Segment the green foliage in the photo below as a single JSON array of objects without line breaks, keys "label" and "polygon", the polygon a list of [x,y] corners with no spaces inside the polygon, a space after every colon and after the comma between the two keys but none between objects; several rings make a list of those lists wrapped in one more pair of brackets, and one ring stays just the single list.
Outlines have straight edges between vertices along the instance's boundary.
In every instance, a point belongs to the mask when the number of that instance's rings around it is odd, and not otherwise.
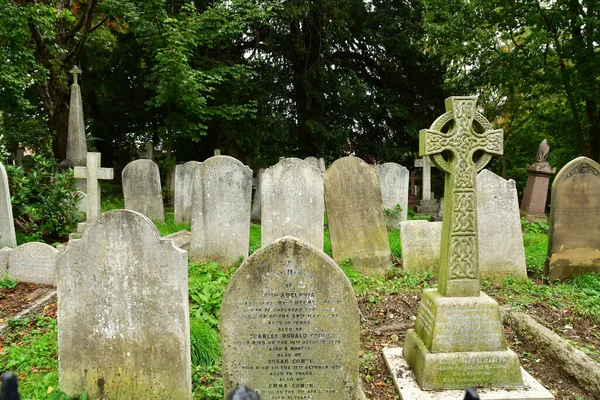
[{"label": "green foliage", "polygon": [[174,214],[169,212],[170,213],[165,213],[165,223],[155,222],[156,227],[159,231],[161,236],[166,236],[173,233],[184,230],[191,231],[191,224],[178,224],[174,222]]},{"label": "green foliage", "polygon": [[192,374],[193,396],[195,400],[222,400],[224,397],[224,393],[223,384],[221,376],[221,365],[216,365],[206,368],[199,366],[192,368]]},{"label": "green foliage", "polygon": [[408,220],[423,220],[430,221],[431,217],[426,215],[415,215],[415,213],[413,209],[411,208],[409,208],[407,212],[407,216]]},{"label": "green foliage", "polygon": [[402,208],[401,205],[397,204],[393,209],[385,208],[384,210],[386,214],[391,216],[400,217],[401,215]]},{"label": "green foliage", "polygon": [[400,230],[398,229],[388,230],[388,239],[391,252],[393,256],[399,259],[401,258],[401,247]]},{"label": "green foliage", "polygon": [[74,231],[81,216],[77,206],[76,187],[72,172],[60,173],[58,163],[52,158],[38,154],[32,155],[33,165],[30,170],[26,171],[22,168],[10,166],[6,168],[9,180],[9,186],[15,224],[17,230],[35,240],[46,240],[67,237],[70,232]]},{"label": "green foliage", "polygon": [[0,281],[0,288],[5,288],[10,289],[15,288],[18,282],[16,279],[12,279],[8,274],[9,273],[4,273],[3,277]]},{"label": "green foliage", "polygon": [[253,253],[261,247],[261,225],[257,224],[251,223],[250,228],[249,250],[249,254]]},{"label": "green foliage", "polygon": [[219,361],[221,352],[219,336],[211,326],[204,322],[191,317],[190,322],[191,358],[192,367],[200,366],[204,368],[209,368]]},{"label": "green foliage", "polygon": [[530,233],[541,234],[547,232],[549,227],[547,222],[542,220],[536,220],[531,222],[524,218],[521,218],[522,231],[526,233]]},{"label": "green foliage", "polygon": [[213,328],[218,328],[219,322],[220,307],[224,291],[233,273],[233,269],[224,272],[220,266],[212,262],[202,262],[198,264],[189,263],[189,283],[190,313],[193,317],[206,323]]},{"label": "green foliage", "polygon": [[540,279],[544,276],[544,264],[547,258],[548,248],[548,238],[547,234],[541,233],[536,231],[536,225],[529,225],[533,226],[532,230],[523,236],[525,251],[527,270]]}]

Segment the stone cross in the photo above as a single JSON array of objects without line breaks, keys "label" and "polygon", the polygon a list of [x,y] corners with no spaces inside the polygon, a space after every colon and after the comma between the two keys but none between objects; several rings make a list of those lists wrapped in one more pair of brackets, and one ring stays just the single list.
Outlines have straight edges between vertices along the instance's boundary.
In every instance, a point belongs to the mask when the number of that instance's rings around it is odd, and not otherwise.
[{"label": "stone cross", "polygon": [[218,156],[221,155],[221,150],[219,149],[214,149],[214,156]]},{"label": "stone cross", "polygon": [[101,153],[93,152],[87,152],[87,166],[85,167],[76,166],[74,169],[74,174],[75,178],[82,178],[87,180],[87,201],[86,220],[89,222],[96,218],[100,213],[100,184],[98,180],[110,180],[114,179],[114,169],[110,168],[101,168]]},{"label": "stone cross", "polygon": [[429,157],[425,157],[421,159],[415,159],[414,163],[415,167],[419,167],[423,168],[422,177],[422,200],[431,200],[431,166],[433,165]]},{"label": "stone cross", "polygon": [[[479,296],[478,245],[476,190],[476,173],[484,168],[494,154],[500,156],[503,152],[503,130],[494,130],[488,119],[476,111],[476,97],[451,97],[445,100],[446,113],[437,118],[428,130],[420,130],[420,156],[430,156],[435,165],[445,173],[445,187],[444,198],[446,203],[444,209],[441,252],[438,285],[439,292],[444,296],[451,297]],[[441,153],[446,152],[448,160]],[[479,156],[477,160],[473,159],[475,155]]]},{"label": "stone cross", "polygon": [[77,85],[78,83],[78,79],[77,75],[82,73],[82,72],[78,67],[77,65],[74,65],[72,69],[69,72],[73,74],[73,85]]}]

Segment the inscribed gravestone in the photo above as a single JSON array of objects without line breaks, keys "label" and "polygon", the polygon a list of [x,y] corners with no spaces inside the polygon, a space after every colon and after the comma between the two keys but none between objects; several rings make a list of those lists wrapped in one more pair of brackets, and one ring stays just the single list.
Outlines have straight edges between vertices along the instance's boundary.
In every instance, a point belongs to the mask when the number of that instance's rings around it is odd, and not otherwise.
[{"label": "inscribed gravestone", "polygon": [[408,197],[409,173],[408,169],[399,164],[389,162],[377,166],[377,170],[380,183],[383,206],[386,211],[386,218],[390,227],[397,229],[400,227],[400,223],[407,220],[408,202]]},{"label": "inscribed gravestone", "polygon": [[152,222],[140,213],[128,210],[114,210],[101,215],[90,224],[81,239],[70,240],[66,249],[58,256],[57,269],[59,375],[60,389],[71,397],[85,391],[91,399],[125,398],[148,399],[180,399],[191,400],[191,378],[187,262],[186,252],[174,246],[171,240],[163,240]]},{"label": "inscribed gravestone", "polygon": [[344,157],[335,161],[325,173],[324,179],[326,212],[327,212],[333,258],[339,262],[346,259],[353,259],[353,265],[359,271],[365,273],[380,273],[391,266],[391,257],[379,182],[375,168],[357,157]]},{"label": "inscribed gravestone", "polygon": [[[518,356],[507,347],[498,304],[491,298],[479,290],[477,204],[476,187],[476,173],[486,165],[494,154],[503,154],[503,130],[495,130],[486,118],[476,111],[476,97],[451,97],[446,100],[446,113],[436,119],[430,129],[420,131],[420,155],[429,155],[436,166],[445,173],[445,202],[439,275],[437,289],[426,289],[423,293],[414,329],[407,330],[403,354],[421,388],[425,390],[452,389],[463,389],[468,386],[505,387],[519,387],[523,385]],[[450,153],[446,160],[441,153]],[[479,154],[477,158],[473,158],[474,152]]]},{"label": "inscribed gravestone", "polygon": [[552,184],[548,259],[546,272],[551,279],[567,277],[593,271],[600,272],[600,164],[586,157],[580,157],[571,161],[560,170]]},{"label": "inscribed gravestone", "polygon": [[56,285],[56,258],[59,253],[57,249],[44,243],[31,242],[23,244],[17,247],[10,252],[8,258],[8,273],[11,278],[24,282],[41,284],[46,285]]},{"label": "inscribed gravestone", "polygon": [[402,254],[402,265],[405,270],[414,273],[422,273],[426,271],[433,272],[436,277],[439,269],[442,226],[442,222],[430,222],[422,220],[415,220],[413,221],[403,221],[400,225],[401,246]]},{"label": "inscribed gravestone", "polygon": [[261,191],[261,208],[262,212],[261,221],[262,231],[261,238],[263,247],[280,237],[293,236],[310,243],[322,250],[323,246],[323,227],[324,213],[323,180],[321,172],[315,167],[300,159],[294,158],[286,158],[268,169],[262,174]]},{"label": "inscribed gravestone", "polygon": [[352,287],[343,272],[332,259],[312,245],[291,237],[285,237],[255,252],[236,272],[225,291],[221,308],[221,334],[224,390],[226,394],[237,385],[247,385],[259,392],[262,400],[298,398],[353,400],[358,398],[358,373],[360,326],[358,306]]},{"label": "inscribed gravestone", "polygon": [[162,193],[160,177],[158,166],[155,162],[145,159],[138,159],[126,165],[122,172],[122,176],[124,199],[124,204],[126,209],[139,212],[156,222],[164,222],[164,210],[162,198]]},{"label": "inscribed gravestone", "polygon": [[509,274],[517,281],[527,281],[526,263],[519,208],[516,186],[514,180],[506,180],[485,168],[476,177],[477,203],[478,232],[479,240],[479,270],[482,277],[493,279],[502,282]]},{"label": "inscribed gravestone", "polygon": [[250,216],[250,207],[252,183],[252,171],[238,160],[229,156],[213,156],[202,163],[198,170],[194,184],[194,203],[192,207],[192,232],[190,252],[190,260],[195,261],[209,259],[224,265],[229,265],[247,257],[249,246]]},{"label": "inscribed gravestone", "polygon": [[7,173],[2,163],[0,163],[0,248],[7,246],[10,247],[16,247],[16,239],[12,209],[9,190]]},{"label": "inscribed gravestone", "polygon": [[190,223],[191,219],[193,196],[193,186],[194,178],[201,163],[197,161],[189,161],[182,165],[177,165],[175,168],[175,185],[174,208],[174,219],[175,223],[186,224]]}]

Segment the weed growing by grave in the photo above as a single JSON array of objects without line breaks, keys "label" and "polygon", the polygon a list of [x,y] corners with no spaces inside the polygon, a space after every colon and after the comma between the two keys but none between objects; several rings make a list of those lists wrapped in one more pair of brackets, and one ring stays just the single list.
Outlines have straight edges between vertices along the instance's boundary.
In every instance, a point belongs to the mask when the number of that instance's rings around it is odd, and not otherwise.
[{"label": "weed growing by grave", "polygon": [[215,365],[208,368],[197,366],[192,368],[192,373],[193,395],[194,399],[203,400],[222,400],[224,397],[223,388],[223,384],[221,376],[221,365]]},{"label": "weed growing by grave", "polygon": [[250,226],[249,252],[249,255],[253,253],[261,247],[261,225],[253,224],[253,222]]},{"label": "weed growing by grave", "polygon": [[8,274],[9,273],[5,273],[0,281],[0,288],[10,289],[15,288],[18,282],[16,279],[12,279]]},{"label": "weed growing by grave", "polygon": [[221,359],[221,352],[219,336],[212,327],[203,321],[195,318],[190,318],[190,330],[191,352],[191,357],[192,367],[200,366],[204,368],[209,368],[216,364]]},{"label": "weed growing by grave", "polygon": [[155,224],[160,233],[163,237],[168,235],[179,231],[186,230],[191,231],[191,224],[178,224],[174,222],[174,214],[171,212],[165,212],[165,222],[163,223],[155,222]]},{"label": "weed growing by grave", "polygon": [[189,263],[189,289],[190,311],[191,316],[206,323],[213,328],[218,328],[220,308],[224,291],[231,278],[235,269],[233,268],[225,270],[220,266],[212,262],[202,262],[197,264],[193,263]]},{"label": "weed growing by grave", "polygon": [[110,195],[110,196],[102,198],[101,203],[101,211],[102,213],[113,210],[118,209],[123,209],[125,208],[124,204],[124,200],[122,195]]},{"label": "weed growing by grave", "polygon": [[525,252],[527,271],[535,277],[540,278],[544,277],[544,263],[547,257],[548,247],[548,238],[547,234],[531,231],[524,234],[523,239],[525,248]]}]

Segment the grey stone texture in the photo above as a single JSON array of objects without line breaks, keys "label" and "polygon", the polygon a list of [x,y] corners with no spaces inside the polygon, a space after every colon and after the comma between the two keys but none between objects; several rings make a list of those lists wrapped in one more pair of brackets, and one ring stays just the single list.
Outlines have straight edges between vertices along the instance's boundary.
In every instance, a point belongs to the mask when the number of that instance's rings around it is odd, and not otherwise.
[{"label": "grey stone texture", "polygon": [[90,224],[81,239],[70,240],[66,250],[59,254],[57,265],[59,376],[60,389],[68,395],[73,396],[85,391],[91,399],[192,399],[191,380],[188,292],[188,269],[186,252],[174,246],[171,240],[162,240],[153,222],[141,214],[130,210],[113,210],[101,215]]},{"label": "grey stone texture", "polygon": [[430,222],[422,220],[413,220],[411,221],[405,221],[400,224],[401,248],[402,254],[403,268],[409,272],[421,274],[426,271],[433,272],[436,277],[438,275],[440,259],[442,228],[442,222]]},{"label": "grey stone texture", "polygon": [[303,159],[312,166],[316,167],[320,172],[324,172],[326,170],[325,163],[324,159],[322,158],[317,159],[317,158],[313,156],[310,156]]},{"label": "grey stone texture", "polygon": [[192,207],[191,245],[190,256],[191,261],[212,260],[223,265],[230,265],[248,257],[250,224],[250,209],[252,182],[252,171],[238,160],[229,156],[213,156],[202,163],[198,170],[194,184],[194,203]]},{"label": "grey stone texture", "polygon": [[77,74],[82,72],[76,66],[70,71],[73,75],[73,83],[71,86],[71,94],[69,108],[69,116],[67,142],[66,155],[66,159],[60,163],[62,168],[72,168],[76,166],[86,166],[87,143],[86,140],[85,125],[80,87],[77,82]]},{"label": "grey stone texture", "polygon": [[525,255],[517,192],[515,183],[512,179],[508,181],[484,168],[477,176],[476,180],[479,245],[479,270],[481,278],[488,278],[501,282],[510,275],[517,281],[523,282],[527,280],[527,275]]},{"label": "grey stone texture", "polygon": [[261,221],[262,232],[261,237],[263,247],[281,237],[288,236],[294,236],[323,250],[324,197],[323,176],[317,168],[298,158],[286,158],[268,169],[262,174],[261,191],[261,208],[262,212]]},{"label": "grey stone texture", "polygon": [[16,239],[12,209],[9,190],[7,173],[2,163],[0,163],[0,248],[7,246],[12,248],[16,247]]},{"label": "grey stone texture", "polygon": [[197,161],[189,161],[181,165],[177,165],[175,168],[175,185],[174,208],[174,223],[187,224],[191,223],[192,208],[193,200],[193,183],[201,163]]},{"label": "grey stone texture", "polygon": [[86,208],[86,220],[90,221],[94,219],[100,214],[101,206],[101,193],[99,180],[110,180],[114,179],[114,170],[111,168],[101,168],[101,153],[93,152],[89,152],[87,155],[86,167],[75,166],[74,173],[75,178],[81,178],[85,180],[87,189],[85,202]]},{"label": "grey stone texture", "polygon": [[248,385],[260,393],[261,399],[302,398],[297,396],[333,400],[355,400],[359,398],[359,348],[360,328],[359,311],[353,289],[343,272],[332,259],[312,245],[293,237],[284,237],[252,254],[234,275],[225,292],[221,308],[221,333],[224,392],[228,392],[239,384]]},{"label": "grey stone texture", "polygon": [[338,159],[328,168],[324,175],[325,199],[333,258],[338,262],[347,259],[353,259],[354,268],[362,273],[371,274],[381,273],[391,266],[391,256],[386,226],[380,187],[376,169],[359,158],[350,156]]},{"label": "grey stone texture", "polygon": [[572,276],[594,271],[600,272],[600,165],[588,157],[578,157],[567,164],[560,170],[552,184],[549,238],[549,257],[546,267],[546,272],[550,279],[555,279]]},{"label": "grey stone texture", "polygon": [[[389,228],[399,229],[401,221],[407,221],[409,181],[409,170],[400,164],[388,162],[383,164],[377,165],[377,170],[380,183],[381,193],[384,210],[391,210],[391,212],[386,211],[386,219]],[[400,205],[400,209],[396,208]]]},{"label": "grey stone texture", "polygon": [[56,285],[56,259],[59,252],[57,249],[44,243],[31,242],[23,244],[10,251],[8,255],[8,273],[11,278],[24,282],[41,284],[46,285]]},{"label": "grey stone texture", "polygon": [[420,159],[415,159],[414,165],[417,167],[423,168],[422,175],[422,200],[431,200],[431,168],[433,164],[431,161],[429,156],[426,156]]},{"label": "grey stone texture", "polygon": [[162,190],[158,165],[153,161],[146,159],[138,159],[126,165],[122,172],[122,179],[125,209],[139,212],[156,222],[164,222],[164,209],[162,197]]},{"label": "grey stone texture", "polygon": [[8,257],[12,249],[8,247],[5,247],[0,249],[0,276],[4,276],[5,273],[7,273],[8,263]]},{"label": "grey stone texture", "polygon": [[254,221],[260,221],[261,217],[261,186],[262,176],[265,170],[261,168],[258,172],[256,180],[254,195],[251,211],[251,219]]}]

